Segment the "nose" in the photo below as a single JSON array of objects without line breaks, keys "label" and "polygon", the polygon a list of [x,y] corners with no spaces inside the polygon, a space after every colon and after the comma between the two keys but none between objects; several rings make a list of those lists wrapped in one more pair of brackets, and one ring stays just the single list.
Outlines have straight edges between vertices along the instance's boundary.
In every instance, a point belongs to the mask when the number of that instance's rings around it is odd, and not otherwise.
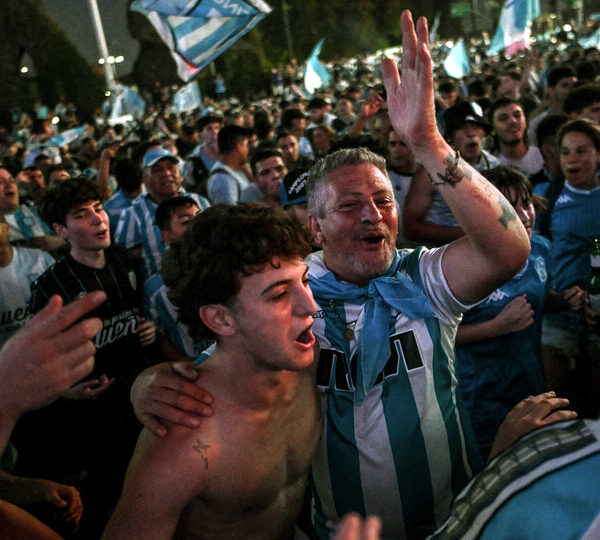
[{"label": "nose", "polygon": [[101,222],[102,220],[102,212],[104,211],[94,211],[92,214],[92,220],[94,224],[97,224]]},{"label": "nose", "polygon": [[312,293],[309,287],[302,286],[299,291],[297,299],[296,309],[296,313],[300,316],[311,316],[317,311],[318,307],[314,300]]},{"label": "nose", "polygon": [[370,223],[374,223],[378,222],[382,220],[382,216],[380,211],[374,201],[370,200],[365,203],[362,208],[360,218],[362,222]]}]

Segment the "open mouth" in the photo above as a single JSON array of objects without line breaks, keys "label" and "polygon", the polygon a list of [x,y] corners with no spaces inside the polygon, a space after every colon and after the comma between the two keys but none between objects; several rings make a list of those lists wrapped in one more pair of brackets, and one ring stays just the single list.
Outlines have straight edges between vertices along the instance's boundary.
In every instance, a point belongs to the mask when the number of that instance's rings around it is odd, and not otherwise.
[{"label": "open mouth", "polygon": [[311,330],[312,325],[304,330],[296,339],[295,341],[299,344],[308,349],[312,348],[315,342],[315,337]]},{"label": "open mouth", "polygon": [[386,237],[382,234],[370,234],[361,238],[361,241],[372,245],[377,245],[381,243],[385,238]]}]

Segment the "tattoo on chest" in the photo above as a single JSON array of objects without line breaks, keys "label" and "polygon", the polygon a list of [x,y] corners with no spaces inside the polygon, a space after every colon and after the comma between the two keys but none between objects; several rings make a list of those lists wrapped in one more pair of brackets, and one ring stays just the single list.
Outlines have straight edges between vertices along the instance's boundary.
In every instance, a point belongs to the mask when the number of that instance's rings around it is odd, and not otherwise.
[{"label": "tattoo on chest", "polygon": [[210,445],[204,444],[200,439],[196,439],[195,445],[191,448],[200,454],[205,466],[205,469],[208,469],[208,458],[207,451],[209,447],[210,449]]}]

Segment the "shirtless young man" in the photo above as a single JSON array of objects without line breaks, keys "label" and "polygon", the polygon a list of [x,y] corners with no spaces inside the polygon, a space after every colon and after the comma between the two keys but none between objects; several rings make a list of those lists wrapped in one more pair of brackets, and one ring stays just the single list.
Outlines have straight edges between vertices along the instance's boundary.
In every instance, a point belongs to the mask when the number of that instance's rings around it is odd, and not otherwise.
[{"label": "shirtless young man", "polygon": [[173,243],[163,261],[163,276],[180,317],[196,339],[217,338],[216,351],[201,365],[198,384],[210,391],[216,401],[215,412],[198,430],[172,425],[168,437],[160,438],[147,429],[142,432],[126,477],[122,496],[103,536],[107,539],[213,538],[293,538],[304,495],[310,461],[319,437],[321,419],[312,364],[315,339],[311,331],[316,306],[308,285],[308,267],[302,260],[311,250],[309,232],[282,211],[260,205],[223,206],[218,204],[194,218],[182,239]]}]

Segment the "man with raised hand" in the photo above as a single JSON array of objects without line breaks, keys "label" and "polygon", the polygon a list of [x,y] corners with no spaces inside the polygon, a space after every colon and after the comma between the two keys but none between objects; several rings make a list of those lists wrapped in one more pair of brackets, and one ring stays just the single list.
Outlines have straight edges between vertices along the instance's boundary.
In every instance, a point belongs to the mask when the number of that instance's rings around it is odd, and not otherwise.
[{"label": "man with raised hand", "polygon": [[[507,280],[522,267],[530,251],[526,232],[507,200],[453,150],[438,131],[435,118],[432,69],[425,18],[420,18],[415,32],[410,12],[404,12],[402,81],[393,60],[385,60],[382,66],[392,124],[438,186],[466,235],[447,246],[432,250],[396,251],[397,209],[383,159],[363,149],[343,150],[326,157],[312,168],[308,185],[310,229],[323,250],[308,257],[311,289],[319,306],[313,328],[319,346],[317,379],[324,417],[323,432],[312,463],[313,521],[317,535],[324,539],[345,513],[375,514],[381,518],[383,538],[422,537],[433,531],[448,513],[453,498],[481,466],[467,417],[458,397],[453,365],[453,339],[462,313]],[[153,375],[143,377],[133,395],[143,418],[165,416],[179,422],[194,422],[183,411],[199,393],[178,381],[166,385],[184,392],[176,401],[162,387],[167,378]],[[550,393],[536,397],[534,414],[518,415],[500,432],[492,452],[496,453],[534,426],[575,415],[569,411],[552,412],[569,404]],[[154,388],[154,405],[139,397],[148,387]],[[193,404],[192,409],[206,414],[206,404]],[[165,403],[177,404],[178,410],[165,410]]]}]

